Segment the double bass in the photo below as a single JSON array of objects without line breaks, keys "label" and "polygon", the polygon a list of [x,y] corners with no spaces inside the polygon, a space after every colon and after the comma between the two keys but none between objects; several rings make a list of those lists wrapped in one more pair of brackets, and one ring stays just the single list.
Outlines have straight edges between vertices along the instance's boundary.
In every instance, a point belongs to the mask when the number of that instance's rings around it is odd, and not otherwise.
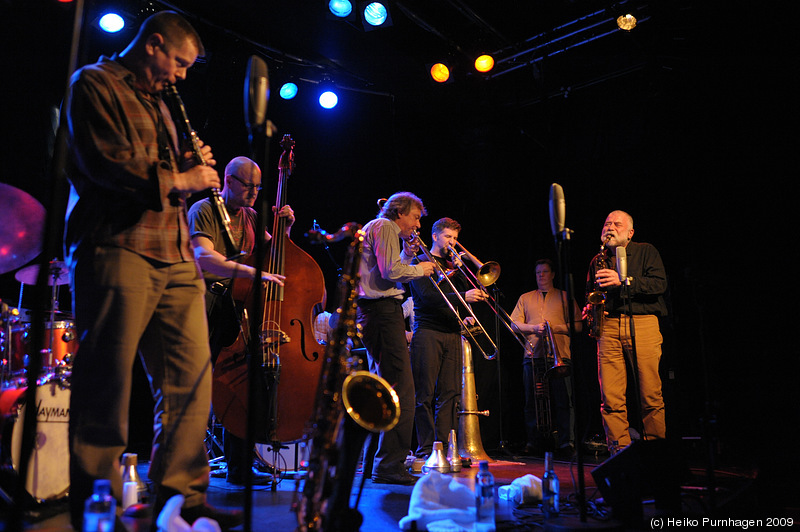
[{"label": "double bass", "polygon": [[[252,279],[233,278],[230,290],[237,307],[242,308],[238,338],[220,352],[213,371],[212,400],[215,414],[224,427],[237,437],[244,439],[247,433],[248,413],[248,355],[253,352],[260,353],[262,373],[252,392],[258,397],[256,403],[265,407],[255,413],[255,441],[261,443],[300,441],[315,407],[315,389],[323,367],[324,351],[314,338],[313,323],[315,306],[325,304],[326,295],[323,273],[314,259],[293,242],[286,234],[287,219],[276,215],[273,220],[271,246],[260,271],[282,275],[289,272],[284,286],[267,282],[260,301],[254,301]],[[278,165],[279,175],[275,205],[277,213],[286,203],[288,182],[294,168],[294,142],[289,135],[284,135],[281,144],[283,151]],[[254,314],[255,305],[261,305],[263,319],[260,328],[260,337],[254,340],[261,346],[251,351],[251,327],[247,317]],[[244,261],[253,266],[256,259],[252,255]],[[277,393],[267,393],[270,387],[276,387]]]}]

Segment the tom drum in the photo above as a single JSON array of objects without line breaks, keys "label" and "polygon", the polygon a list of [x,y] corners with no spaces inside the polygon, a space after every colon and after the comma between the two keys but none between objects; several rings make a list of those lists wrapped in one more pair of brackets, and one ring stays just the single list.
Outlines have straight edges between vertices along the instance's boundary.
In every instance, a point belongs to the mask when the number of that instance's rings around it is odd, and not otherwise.
[{"label": "tom drum", "polygon": [[[43,371],[47,372],[58,366],[70,365],[78,349],[78,344],[73,321],[55,321],[51,324],[45,322],[43,344],[44,348],[42,362]],[[17,375],[24,374],[30,356],[32,352],[32,328],[30,323],[16,325],[12,328],[10,342],[10,354],[9,361],[11,375]]]}]

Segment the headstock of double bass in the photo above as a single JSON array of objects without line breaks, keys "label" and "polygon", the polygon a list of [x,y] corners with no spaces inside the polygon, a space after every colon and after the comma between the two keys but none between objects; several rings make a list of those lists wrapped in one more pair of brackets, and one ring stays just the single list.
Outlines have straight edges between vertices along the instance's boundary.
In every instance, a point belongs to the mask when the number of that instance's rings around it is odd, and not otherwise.
[{"label": "headstock of double bass", "polygon": [[289,174],[293,171],[295,165],[293,149],[295,145],[295,142],[289,134],[285,134],[280,142],[280,144],[283,149],[279,162],[279,170]]}]

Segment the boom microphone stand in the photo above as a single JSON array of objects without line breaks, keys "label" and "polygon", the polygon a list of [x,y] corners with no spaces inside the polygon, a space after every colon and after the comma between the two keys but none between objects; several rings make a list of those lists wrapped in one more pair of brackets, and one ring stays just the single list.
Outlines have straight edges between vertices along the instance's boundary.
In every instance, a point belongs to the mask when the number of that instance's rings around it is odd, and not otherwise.
[{"label": "boom microphone stand", "polygon": [[[499,435],[498,450],[507,456],[514,458],[514,454],[508,449],[507,444],[504,438],[503,426],[502,387],[502,368],[500,354],[501,349],[498,349],[496,355],[497,365],[496,363],[498,382],[498,411]],[[499,303],[499,297],[503,294],[495,284],[493,287],[494,296],[495,332],[495,339],[498,335],[500,316],[498,311]]]},{"label": "boom microphone stand", "polygon": [[[569,247],[572,231],[565,227],[565,202],[562,187],[555,182],[551,186],[549,204],[551,227],[555,245],[559,272],[563,276],[568,306],[570,339],[574,338],[575,332],[573,301],[574,288],[569,266],[570,264]],[[559,517],[545,522],[545,530],[590,530],[617,529],[619,524],[611,522],[587,521],[583,454],[580,442],[576,441],[576,463],[578,482],[576,498],[579,512],[578,520],[570,516]],[[575,368],[573,362],[573,369],[570,373],[573,391],[573,403],[575,412],[573,430],[576,435],[576,440],[582,439],[576,432],[582,418],[577,395],[577,381]]]},{"label": "boom microphone stand", "polygon": [[628,313],[629,331],[631,342],[631,349],[629,353],[629,363],[631,367],[631,379],[633,383],[633,388],[636,394],[638,409],[636,417],[636,429],[638,430],[642,440],[646,440],[646,436],[644,428],[643,416],[638,367],[638,363],[636,346],[635,323],[633,312],[632,301],[630,294],[630,279],[627,275],[627,251],[623,246],[618,246],[615,251],[617,271],[621,282],[620,293],[623,303],[627,305]]},{"label": "boom microphone stand", "polygon": [[[247,428],[245,442],[247,458],[245,472],[244,532],[252,531],[252,466],[254,454],[256,424],[254,414],[258,405],[256,395],[253,391],[255,383],[259,380],[263,354],[261,329],[263,320],[263,308],[257,303],[252,310],[249,352],[248,381],[249,382]],[[269,162],[270,142],[273,130],[266,118],[266,111],[269,92],[267,65],[261,58],[252,55],[248,63],[248,71],[244,86],[245,114],[250,134],[251,151],[255,152],[255,138],[264,136],[264,160]],[[257,221],[255,230],[254,263],[255,273],[253,285],[253,301],[258,302],[262,300],[263,284],[260,280],[262,272],[261,268],[266,255],[266,248],[263,236],[266,230],[266,217],[269,207],[264,193],[261,202],[261,208],[257,210]],[[278,374],[270,375],[271,384],[268,393],[269,408],[275,408]],[[275,425],[271,423],[267,431],[272,431]],[[270,412],[269,419],[274,420],[275,416]]]}]

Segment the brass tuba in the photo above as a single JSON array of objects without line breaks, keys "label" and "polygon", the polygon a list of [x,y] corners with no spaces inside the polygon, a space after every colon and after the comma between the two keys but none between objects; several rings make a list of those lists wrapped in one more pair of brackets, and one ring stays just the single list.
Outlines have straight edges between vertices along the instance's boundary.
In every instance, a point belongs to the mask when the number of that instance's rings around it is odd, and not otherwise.
[{"label": "brass tuba", "polygon": [[481,438],[478,416],[489,416],[489,410],[478,411],[477,394],[475,384],[474,369],[471,344],[463,335],[461,339],[462,353],[462,382],[461,409],[458,413],[459,417],[459,424],[458,453],[462,459],[469,458],[472,463],[483,461],[495,462],[488,455],[484,449]]},{"label": "brass tuba", "polygon": [[602,335],[602,332],[605,309],[606,292],[598,286],[595,278],[598,271],[602,269],[614,269],[608,256],[608,252],[606,247],[611,237],[610,233],[603,241],[599,251],[593,258],[590,266],[589,279],[593,284],[593,290],[587,293],[587,302],[591,307],[590,312],[587,317],[587,324],[590,336],[597,339]]},{"label": "brass tuba", "polygon": [[311,231],[309,237],[318,242],[330,242],[353,237],[339,283],[340,295],[337,326],[332,330],[319,383],[314,413],[307,430],[308,456],[307,476],[302,486],[302,494],[297,498],[302,483],[298,482],[292,507],[297,515],[298,531],[357,531],[363,519],[357,508],[350,507],[350,495],[359,457],[368,433],[391,430],[398,422],[400,413],[399,397],[386,380],[368,371],[358,370],[360,362],[352,356],[347,342],[358,334],[356,323],[356,300],[364,233],[357,224],[348,224],[332,236],[320,231]]}]

